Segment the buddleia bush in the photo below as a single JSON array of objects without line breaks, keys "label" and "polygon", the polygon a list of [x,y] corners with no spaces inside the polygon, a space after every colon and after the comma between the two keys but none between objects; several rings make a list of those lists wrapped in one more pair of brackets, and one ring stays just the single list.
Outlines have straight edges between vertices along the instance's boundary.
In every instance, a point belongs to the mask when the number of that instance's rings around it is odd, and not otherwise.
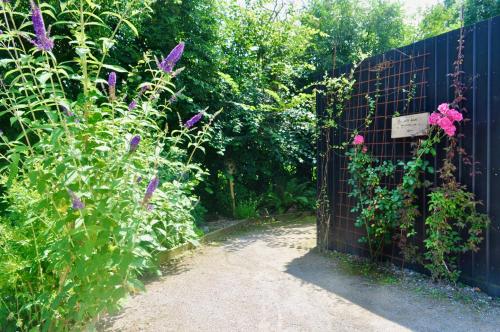
[{"label": "buddleia bush", "polygon": [[[102,313],[116,309],[120,298],[143,287],[138,277],[153,265],[155,253],[187,241],[195,241],[196,233],[190,212],[197,200],[191,193],[204,176],[203,169],[191,162],[194,155],[210,137],[210,125],[214,116],[201,112],[185,122],[169,110],[177,95],[173,79],[183,70],[175,68],[185,48],[182,42],[163,59],[156,59],[147,54],[131,71],[112,65],[113,48],[120,38],[119,32],[122,26],[136,31],[126,10],[119,13],[105,12],[90,0],[61,2],[58,7],[31,3],[31,12],[26,12],[15,4],[5,0],[0,2],[0,113],[11,124],[2,132],[0,145],[2,198],[6,207],[0,217],[0,330],[39,331],[77,330],[84,328]],[[68,35],[51,35],[49,26],[67,25]],[[66,54],[71,51],[75,57],[70,61],[58,62],[58,48]],[[166,124],[168,115],[179,119],[177,129],[171,131]],[[114,27],[108,27],[102,17],[113,17]],[[138,75],[143,80],[136,86],[130,86],[126,81],[137,81]],[[134,8],[141,2],[130,0],[130,8]],[[107,35],[93,41],[86,36]]]}]

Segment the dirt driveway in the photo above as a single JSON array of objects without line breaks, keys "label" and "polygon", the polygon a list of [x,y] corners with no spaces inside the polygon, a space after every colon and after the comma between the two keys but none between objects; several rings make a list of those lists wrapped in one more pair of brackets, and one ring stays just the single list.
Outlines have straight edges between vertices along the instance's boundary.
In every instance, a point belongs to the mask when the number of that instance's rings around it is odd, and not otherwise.
[{"label": "dirt driveway", "polygon": [[129,299],[121,313],[108,319],[106,331],[269,331],[475,331],[500,331],[500,310],[496,309],[477,311],[472,306],[441,298],[433,298],[404,288],[399,285],[385,285],[372,282],[363,277],[350,275],[338,268],[338,262],[315,252],[315,225],[298,223],[240,233],[217,245],[206,246],[185,257],[181,262],[166,269],[165,276],[148,284],[146,292]]}]

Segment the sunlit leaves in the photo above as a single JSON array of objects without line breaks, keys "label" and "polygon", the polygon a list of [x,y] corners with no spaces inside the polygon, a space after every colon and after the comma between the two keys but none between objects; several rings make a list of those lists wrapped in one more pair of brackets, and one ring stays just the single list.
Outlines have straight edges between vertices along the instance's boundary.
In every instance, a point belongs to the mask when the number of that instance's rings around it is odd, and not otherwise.
[{"label": "sunlit leaves", "polygon": [[[184,130],[177,138],[165,136],[171,133],[163,128],[169,107],[159,97],[169,98],[175,90],[172,78],[157,70],[152,57],[146,57],[142,64],[150,69],[140,73],[151,89],[139,95],[141,84],[136,88],[137,109],[128,110],[128,68],[115,63],[111,53],[119,43],[122,31],[118,26],[108,27],[108,23],[121,25],[136,34],[132,21],[142,1],[110,1],[68,1],[51,7],[50,2],[41,5],[47,24],[58,31],[54,53],[37,52],[29,42],[32,31],[28,10],[24,13],[22,4],[14,15],[21,24],[1,37],[17,47],[2,45],[2,54],[8,58],[0,63],[0,113],[5,119],[0,145],[0,182],[4,187],[3,198],[6,208],[0,220],[0,326],[17,330],[64,330],[81,329],[98,314],[115,309],[119,300],[128,292],[142,289],[137,275],[152,267],[152,258],[157,252],[189,240],[196,236],[190,212],[196,200],[192,192],[204,173],[195,165],[187,163],[189,156],[204,149],[201,145],[211,135],[204,136],[205,128],[198,132]],[[162,184],[147,207],[141,204],[146,184],[138,179],[161,176]],[[100,74],[110,71],[119,72],[116,100],[109,100]],[[137,150],[131,155],[128,146],[129,136],[137,133],[143,138]],[[109,12],[109,6],[120,9],[116,15]],[[27,43],[19,43],[16,36],[22,36]],[[180,153],[165,154],[172,148]],[[75,206],[75,197],[82,203]],[[13,275],[4,277],[6,271]]]}]

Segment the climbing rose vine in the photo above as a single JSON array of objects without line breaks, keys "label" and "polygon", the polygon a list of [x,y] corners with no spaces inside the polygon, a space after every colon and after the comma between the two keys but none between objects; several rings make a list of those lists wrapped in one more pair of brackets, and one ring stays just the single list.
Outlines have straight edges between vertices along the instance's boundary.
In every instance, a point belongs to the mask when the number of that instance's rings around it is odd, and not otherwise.
[{"label": "climbing rose vine", "polygon": [[[352,211],[357,213],[355,226],[364,228],[366,234],[358,240],[366,244],[372,259],[378,259],[382,254],[384,246],[396,240],[405,259],[414,262],[422,262],[429,270],[433,278],[456,281],[460,273],[458,269],[458,254],[468,251],[477,251],[483,238],[483,232],[489,223],[488,217],[478,212],[476,208],[481,203],[475,199],[475,195],[467,191],[465,186],[460,185],[454,175],[456,168],[453,163],[453,155],[449,146],[445,148],[446,155],[439,173],[442,179],[440,186],[432,189],[428,196],[428,204],[429,214],[425,221],[426,225],[425,252],[422,258],[418,253],[418,249],[408,240],[416,234],[415,223],[420,214],[418,200],[417,190],[426,185],[424,173],[434,173],[434,169],[426,159],[437,154],[435,146],[446,137],[449,145],[455,146],[457,127],[464,119],[461,112],[451,107],[449,103],[443,103],[430,115],[428,137],[417,142],[413,158],[406,162],[379,161],[369,153],[363,136],[358,134],[353,137],[353,147],[347,154],[349,161],[348,168],[350,175],[349,183],[351,187],[350,197],[356,199]],[[400,185],[389,187],[383,184],[390,179],[395,180],[394,176],[398,167],[402,167],[403,175]]]}]

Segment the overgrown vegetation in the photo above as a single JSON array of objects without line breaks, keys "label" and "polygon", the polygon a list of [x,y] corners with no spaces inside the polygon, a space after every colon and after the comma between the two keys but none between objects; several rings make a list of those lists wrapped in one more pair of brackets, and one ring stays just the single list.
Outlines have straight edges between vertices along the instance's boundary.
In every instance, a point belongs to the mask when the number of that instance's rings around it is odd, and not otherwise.
[{"label": "overgrown vegetation", "polygon": [[[316,0],[306,1],[304,6],[291,6],[289,2],[278,0],[253,0],[244,2],[233,0],[143,0],[139,2],[98,0],[100,10],[122,13],[127,7],[131,14],[128,19],[135,25],[135,32],[126,25],[121,25],[116,34],[120,41],[113,46],[113,55],[108,62],[129,69],[142,59],[142,54],[147,51],[158,58],[182,40],[187,46],[183,62],[187,69],[177,79],[178,93],[175,104],[171,105],[175,111],[193,114],[206,107],[212,110],[225,109],[216,125],[216,134],[210,141],[205,154],[197,156],[195,160],[205,165],[210,174],[196,191],[201,197],[200,204],[208,208],[208,217],[218,215],[233,216],[236,203],[259,199],[258,211],[276,212],[289,204],[276,204],[276,197],[286,197],[287,183],[292,179],[299,185],[309,187],[307,191],[314,190],[315,138],[314,92],[311,85],[334,67],[357,62],[366,55],[374,54],[458,27],[459,9],[456,1],[447,1],[430,9],[419,26],[409,25],[402,6],[392,1]],[[482,1],[465,1],[465,15],[467,24],[495,15],[499,5],[492,0]],[[60,61],[71,60],[73,56],[62,40],[56,47]],[[53,33],[65,35],[71,29],[64,24],[52,25]],[[102,20],[113,29],[117,26],[117,17],[103,16]],[[142,73],[138,69],[129,83],[140,84]],[[287,208],[293,210],[314,204],[294,204]],[[102,29],[97,29],[89,33],[97,38],[102,37]],[[167,120],[171,126],[176,126],[177,118],[170,115]],[[29,0],[21,0],[22,9],[29,10]],[[446,8],[446,15],[434,15],[441,7]],[[49,4],[57,6],[60,1],[50,0]],[[234,185],[234,196],[230,191]]]},{"label": "overgrown vegetation", "polygon": [[[2,114],[10,119],[10,127],[1,137],[1,156],[3,164],[0,181],[4,189],[3,198],[6,207],[0,217],[0,326],[7,331],[46,331],[82,329],[101,312],[115,310],[120,297],[143,288],[138,276],[152,267],[152,256],[158,252],[187,241],[196,241],[196,232],[191,212],[197,200],[192,191],[206,173],[192,159],[211,136],[209,125],[213,116],[203,112],[174,127],[165,126],[167,114],[171,113],[169,100],[175,91],[174,78],[178,73],[175,66],[182,56],[184,44],[177,45],[168,56],[158,63],[148,52],[131,72],[108,61],[119,38],[99,17],[116,17],[115,33],[123,25],[134,31],[129,12],[103,12],[91,2],[69,1],[54,7],[32,3],[30,13],[15,4],[3,3],[2,14],[4,18],[0,43],[2,54],[2,82],[0,90]],[[71,61],[61,62],[56,54],[59,42],[66,43],[74,51]],[[45,26],[45,18],[55,26],[63,23],[71,28],[66,35],[52,34]],[[136,70],[141,70],[141,83],[128,85],[136,76]],[[200,130],[194,128],[203,117],[207,120]],[[109,37],[89,38],[101,34]]]},{"label": "overgrown vegetation", "polygon": [[[82,329],[101,313],[116,309],[119,298],[142,287],[138,277],[151,268],[155,253],[195,239],[200,232],[196,227],[207,215],[245,218],[319,208],[321,233],[328,234],[329,223],[327,183],[322,183],[316,194],[316,167],[325,178],[331,153],[346,153],[348,145],[329,141],[354,86],[353,74],[331,78],[332,69],[420,38],[439,34],[457,26],[459,14],[458,2],[448,0],[428,10],[419,26],[408,25],[401,5],[392,1],[310,0],[302,8],[277,0],[112,0],[60,1],[0,0],[0,173],[2,200],[0,215],[0,326],[7,331],[42,331]],[[414,160],[404,164],[378,163],[360,143],[350,152],[353,195],[358,201],[358,225],[366,228],[371,255],[378,257],[384,244],[396,237],[406,257],[415,257],[409,241],[414,232],[416,190],[424,185],[421,175],[431,169],[422,156],[435,153],[436,135],[418,145]],[[425,262],[436,278],[456,278],[456,253],[477,249],[487,218],[476,212],[477,200],[453,179],[456,141],[448,138],[448,158],[440,173],[444,184],[429,195],[432,216],[426,220],[428,227]],[[472,23],[499,13],[498,1],[466,1],[464,9],[465,23]],[[326,93],[329,111],[316,120],[315,93]],[[381,185],[397,169],[405,170],[402,184],[393,190]],[[316,166],[316,138],[328,139]],[[459,110],[461,92],[449,107]],[[378,97],[376,93],[368,102],[374,106]],[[320,240],[320,247],[327,248],[327,238]],[[456,236],[464,231],[469,235],[462,240]]]}]

